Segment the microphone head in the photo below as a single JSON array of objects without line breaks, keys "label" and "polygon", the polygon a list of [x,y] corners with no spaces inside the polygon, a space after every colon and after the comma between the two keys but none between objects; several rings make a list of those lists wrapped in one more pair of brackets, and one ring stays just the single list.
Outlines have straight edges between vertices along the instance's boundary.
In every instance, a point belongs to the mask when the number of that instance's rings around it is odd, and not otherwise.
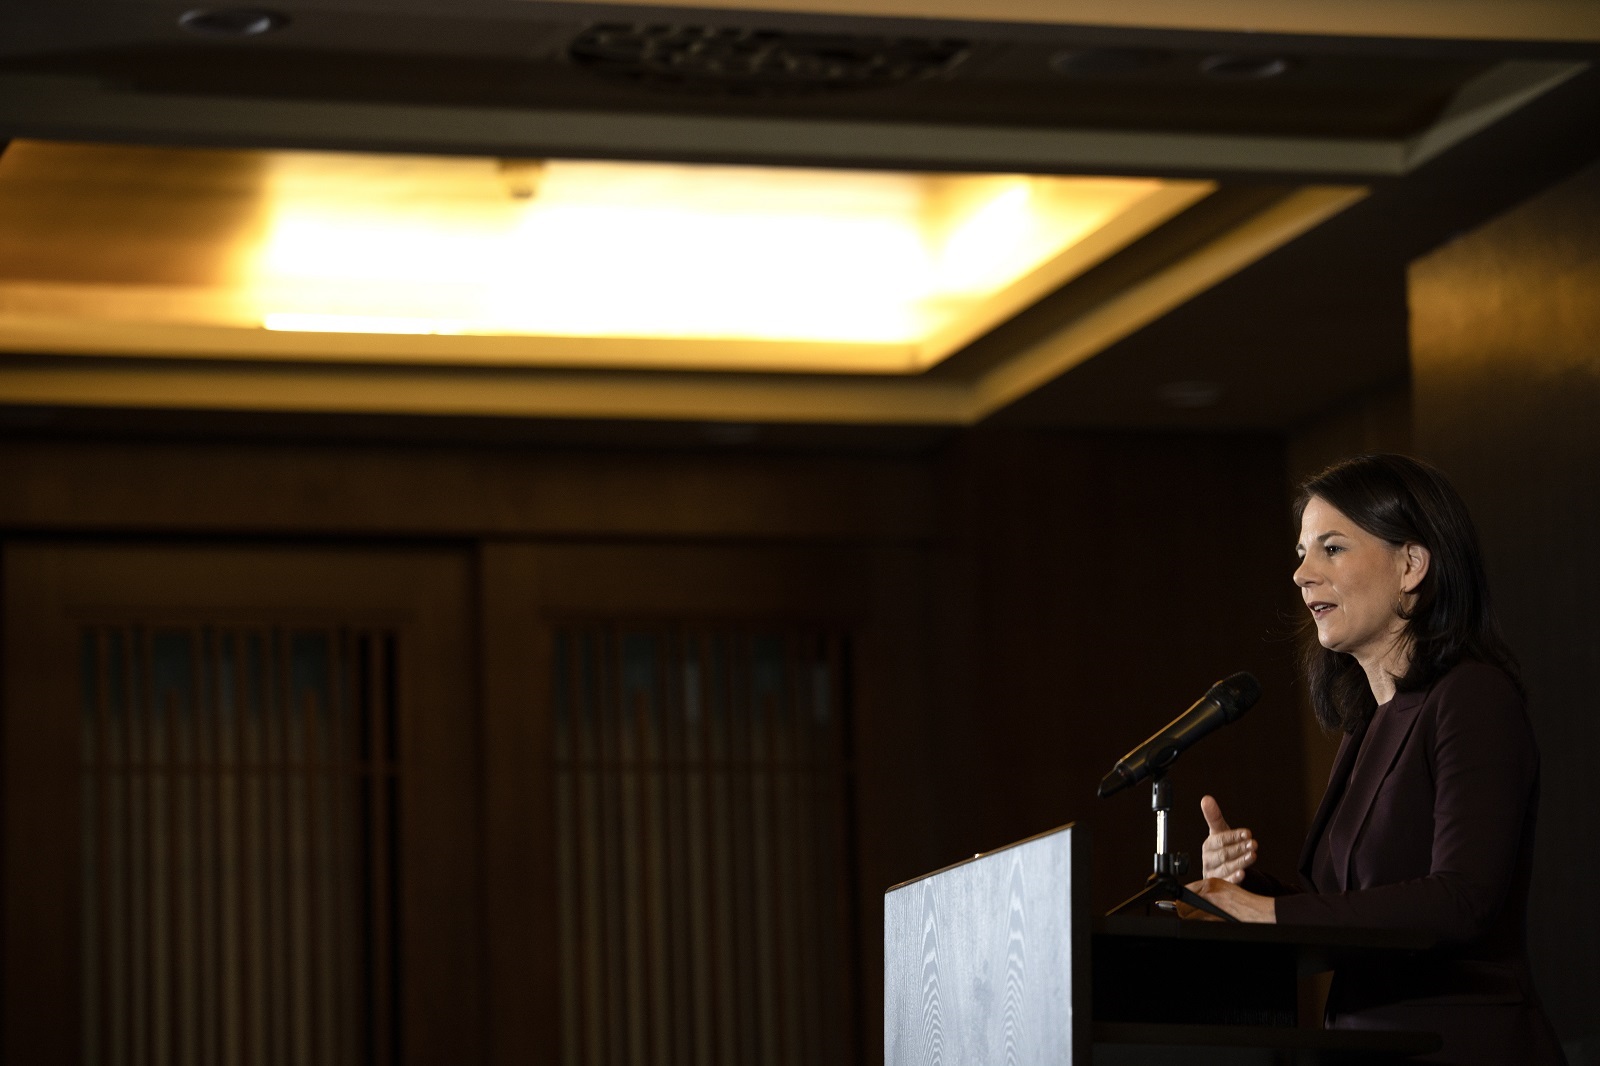
[{"label": "microphone head", "polygon": [[1225,721],[1231,724],[1244,714],[1261,696],[1261,686],[1257,679],[1248,672],[1238,672],[1216,683],[1207,693],[1207,697],[1215,702],[1222,709]]},{"label": "microphone head", "polygon": [[1131,784],[1131,779],[1115,768],[1104,777],[1097,790],[1097,798],[1107,798]]}]

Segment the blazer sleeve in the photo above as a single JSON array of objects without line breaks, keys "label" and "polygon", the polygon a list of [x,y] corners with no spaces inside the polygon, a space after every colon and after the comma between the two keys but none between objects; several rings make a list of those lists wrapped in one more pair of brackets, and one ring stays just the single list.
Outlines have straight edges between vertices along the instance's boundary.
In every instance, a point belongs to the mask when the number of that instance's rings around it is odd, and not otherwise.
[{"label": "blazer sleeve", "polygon": [[1271,874],[1252,866],[1246,869],[1240,887],[1255,894],[1276,897],[1297,894],[1303,891],[1298,885],[1290,884]]},{"label": "blazer sleeve", "polygon": [[[1473,663],[1473,669],[1453,671],[1438,683],[1427,702],[1434,704],[1429,719],[1419,722],[1428,767],[1435,788],[1432,811],[1390,812],[1392,817],[1432,818],[1432,848],[1426,876],[1339,893],[1309,893],[1282,897],[1277,904],[1277,921],[1288,924],[1334,925],[1415,929],[1432,933],[1443,942],[1466,942],[1482,934],[1511,889],[1536,796],[1539,757],[1520,697],[1509,678],[1497,669]],[[1369,825],[1359,848],[1383,846],[1382,826]]]}]

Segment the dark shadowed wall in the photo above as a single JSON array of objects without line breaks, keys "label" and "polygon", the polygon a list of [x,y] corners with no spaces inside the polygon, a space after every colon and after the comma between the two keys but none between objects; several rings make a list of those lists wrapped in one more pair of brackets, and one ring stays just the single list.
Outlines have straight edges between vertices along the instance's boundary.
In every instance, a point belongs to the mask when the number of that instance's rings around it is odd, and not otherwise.
[{"label": "dark shadowed wall", "polygon": [[1543,994],[1565,1041],[1583,1041],[1585,1061],[1600,1061],[1600,1026],[1593,1006],[1600,998],[1600,921],[1591,900],[1600,870],[1595,833],[1597,805],[1593,779],[1600,750],[1600,572],[1594,544],[1600,527],[1600,165],[1594,165],[1414,264],[1410,276],[1413,347],[1414,435],[1417,450],[1449,472],[1467,499],[1483,535],[1501,618],[1522,660],[1543,761],[1543,791],[1531,925],[1532,950]]},{"label": "dark shadowed wall", "polygon": [[[549,779],[534,752],[543,727],[528,714],[545,685],[534,674],[539,618],[557,578],[619,616],[744,611],[758,601],[781,617],[841,616],[859,634],[854,758],[860,954],[855,1041],[867,1062],[880,1045],[881,892],[890,884],[1070,820],[1090,824],[1096,840],[1095,904],[1101,908],[1138,889],[1149,869],[1153,824],[1142,789],[1097,801],[1093,789],[1115,759],[1189,705],[1218,677],[1245,668],[1259,675],[1267,694],[1247,718],[1184,757],[1177,770],[1177,845],[1195,853],[1203,834],[1197,798],[1213,790],[1237,822],[1255,826],[1282,867],[1290,866],[1307,818],[1301,791],[1301,710],[1291,677],[1292,551],[1278,438],[980,430],[912,454],[712,452],[284,440],[16,435],[0,441],[0,529],[9,552],[36,543],[167,544],[180,551],[240,543],[263,552],[334,546],[356,554],[426,543],[471,563],[480,712],[458,722],[485,773],[473,835],[487,851],[463,865],[482,871],[481,998],[491,1061],[551,1060],[557,981],[547,882]],[[680,590],[662,590],[663,559],[680,569]],[[28,972],[29,959],[8,958],[9,973]],[[581,574],[571,559],[601,559]]]},{"label": "dark shadowed wall", "polygon": [[1116,759],[1195,701],[1213,681],[1241,669],[1257,674],[1266,694],[1246,718],[1187,753],[1173,771],[1176,845],[1196,859],[1205,832],[1197,801],[1213,791],[1236,824],[1253,826],[1287,874],[1308,820],[1301,796],[1300,706],[1292,674],[1292,555],[1280,443],[1274,439],[1039,432],[972,433],[950,456],[951,562],[956,599],[943,631],[948,648],[938,665],[955,676],[941,690],[962,695],[948,733],[953,859],[1075,819],[1089,824],[1093,833],[1096,903],[1103,909],[1138,889],[1149,871],[1154,839],[1148,789],[1142,786],[1101,801],[1094,790]]}]

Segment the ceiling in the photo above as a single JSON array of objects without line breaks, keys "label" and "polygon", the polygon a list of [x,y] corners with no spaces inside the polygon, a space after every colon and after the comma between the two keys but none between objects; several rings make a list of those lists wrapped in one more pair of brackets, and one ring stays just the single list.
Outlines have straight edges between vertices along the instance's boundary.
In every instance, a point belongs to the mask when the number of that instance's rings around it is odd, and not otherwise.
[{"label": "ceiling", "polygon": [[243,411],[508,421],[943,426],[989,421],[1032,425],[1279,430],[1406,372],[1405,263],[1600,153],[1599,6],[1589,3],[1230,3],[1124,2],[1116,10],[1063,0],[748,1],[697,7],[490,0],[309,0],[242,12],[136,0],[14,0],[0,10],[0,137],[96,144],[425,153],[523,159],[623,159],[888,170],[1139,176],[1206,184],[1210,193],[1081,270],[945,360],[916,376],[458,364],[447,358],[385,360],[328,346],[316,360],[214,354],[220,343],[171,340],[141,348],[111,329],[66,345],[57,331],[0,330],[0,403],[24,424],[49,410]]}]

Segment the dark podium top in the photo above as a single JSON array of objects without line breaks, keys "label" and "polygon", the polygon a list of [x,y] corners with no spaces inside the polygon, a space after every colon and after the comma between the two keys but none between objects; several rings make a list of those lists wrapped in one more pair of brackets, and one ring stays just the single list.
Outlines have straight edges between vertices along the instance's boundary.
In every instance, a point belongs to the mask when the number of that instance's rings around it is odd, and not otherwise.
[{"label": "dark podium top", "polygon": [[1438,1036],[1429,1033],[1328,1031],[1300,1024],[1300,980],[1348,962],[1402,958],[1432,947],[1432,938],[1414,933],[1332,927],[1246,925],[1127,915],[1095,919],[1089,917],[1087,843],[1084,831],[1068,825],[893,887],[885,893],[885,1063],[889,1066],[929,1066],[936,1062],[1067,1064],[1180,1063],[1398,1063],[1438,1048]]},{"label": "dark podium top", "polygon": [[[1439,1048],[1437,1035],[1419,1032],[1329,1031],[1300,1025],[1300,980],[1350,962],[1407,956],[1432,948],[1434,938],[1420,933],[1335,927],[1243,924],[1126,915],[1096,919],[1092,924],[1092,1027],[1095,1063],[1235,1062],[1242,1063],[1397,1063]],[[1213,1053],[1197,1060],[1193,1052],[1202,1046]]]}]

